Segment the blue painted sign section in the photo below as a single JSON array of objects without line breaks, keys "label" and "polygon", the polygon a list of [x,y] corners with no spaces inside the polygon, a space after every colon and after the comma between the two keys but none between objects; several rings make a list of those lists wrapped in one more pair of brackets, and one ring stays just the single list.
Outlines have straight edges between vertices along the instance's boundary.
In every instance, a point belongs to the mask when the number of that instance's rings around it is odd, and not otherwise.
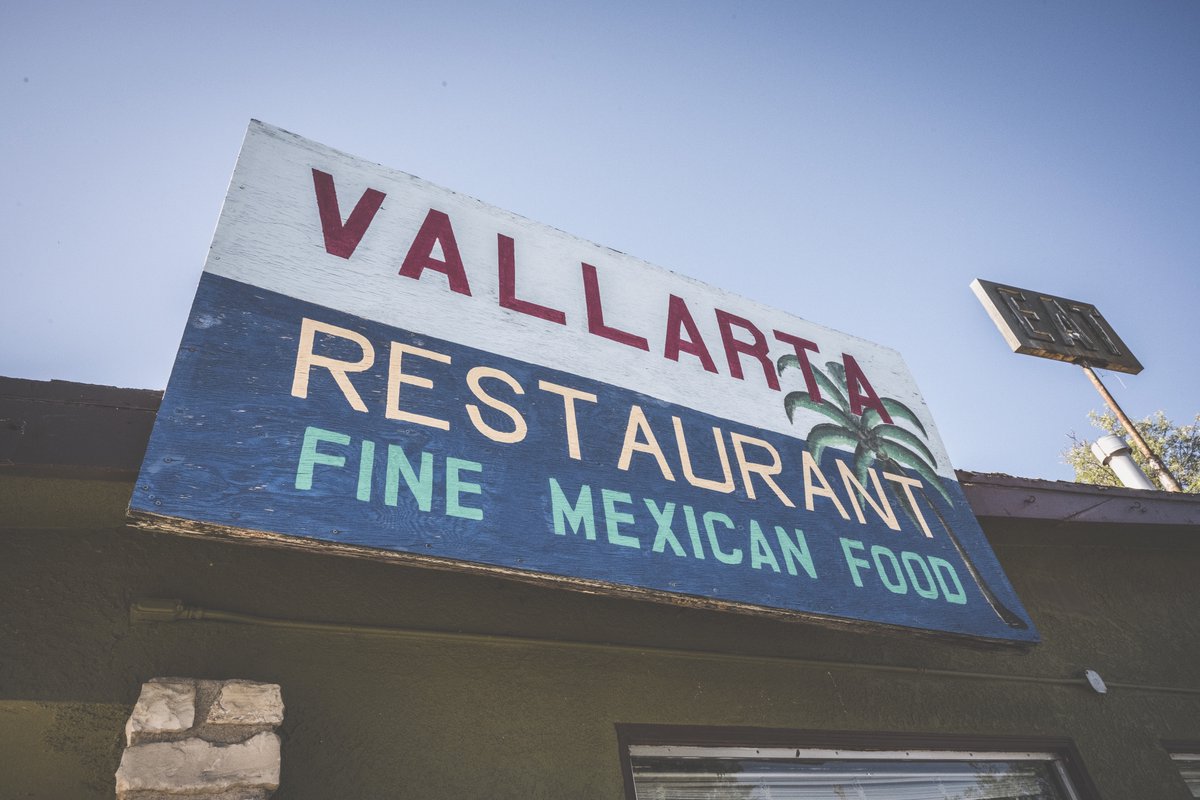
[{"label": "blue painted sign section", "polygon": [[[369,548],[480,566],[761,608],[1005,640],[1037,641],[1037,634],[1004,576],[956,482],[891,465],[888,479],[857,471],[851,453],[709,414],[614,385],[366,319],[205,272],[131,505],[133,513]],[[370,366],[342,376],[354,389],[348,394],[334,369],[297,368],[298,351],[346,365],[362,361],[364,339],[377,354]],[[854,491],[856,473],[866,492]]]}]

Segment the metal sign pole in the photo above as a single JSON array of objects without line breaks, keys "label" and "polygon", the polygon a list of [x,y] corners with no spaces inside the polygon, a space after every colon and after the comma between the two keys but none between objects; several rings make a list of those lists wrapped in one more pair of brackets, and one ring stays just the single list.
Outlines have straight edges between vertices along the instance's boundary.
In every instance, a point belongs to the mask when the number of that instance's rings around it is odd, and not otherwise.
[{"label": "metal sign pole", "polygon": [[1158,480],[1165,491],[1176,492],[1182,492],[1182,488],[1176,479],[1159,457],[1152,452],[1144,439],[1090,366],[1086,364],[1081,364],[1082,369],[1101,395],[1104,400],[1120,421],[1139,450],[1156,471]]}]

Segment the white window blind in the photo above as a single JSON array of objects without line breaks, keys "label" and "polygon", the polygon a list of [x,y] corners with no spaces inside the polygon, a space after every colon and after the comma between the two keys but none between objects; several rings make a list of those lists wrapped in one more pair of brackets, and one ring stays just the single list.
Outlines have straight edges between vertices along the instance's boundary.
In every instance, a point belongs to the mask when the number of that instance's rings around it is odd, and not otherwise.
[{"label": "white window blind", "polygon": [[1171,757],[1176,763],[1192,796],[1200,799],[1200,753],[1174,753]]},{"label": "white window blind", "polygon": [[899,751],[885,754],[864,752],[733,748],[632,746],[629,753],[637,800],[1076,800],[1063,769],[1051,753],[994,754]]}]

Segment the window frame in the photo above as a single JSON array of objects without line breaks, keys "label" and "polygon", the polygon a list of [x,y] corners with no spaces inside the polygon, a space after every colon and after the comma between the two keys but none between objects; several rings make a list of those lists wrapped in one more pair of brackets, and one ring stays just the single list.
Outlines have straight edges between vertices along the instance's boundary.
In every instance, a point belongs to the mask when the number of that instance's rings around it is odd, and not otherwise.
[{"label": "window frame", "polygon": [[781,752],[803,750],[805,756],[836,758],[895,758],[899,760],[1028,760],[1049,761],[1065,779],[1076,800],[1099,800],[1099,793],[1084,769],[1077,749],[1072,739],[1040,737],[802,730],[744,727],[679,726],[620,723],[616,725],[620,761],[626,800],[636,800],[631,756],[634,747],[645,753],[647,748],[666,748],[699,754],[692,748],[704,748],[707,755],[720,756],[723,749],[729,754],[746,755],[749,749],[769,756],[772,749]]},{"label": "window frame", "polygon": [[1200,742],[1192,741],[1164,741],[1163,745],[1177,770],[1181,780],[1187,781],[1180,768],[1180,762],[1193,763],[1200,767]]}]

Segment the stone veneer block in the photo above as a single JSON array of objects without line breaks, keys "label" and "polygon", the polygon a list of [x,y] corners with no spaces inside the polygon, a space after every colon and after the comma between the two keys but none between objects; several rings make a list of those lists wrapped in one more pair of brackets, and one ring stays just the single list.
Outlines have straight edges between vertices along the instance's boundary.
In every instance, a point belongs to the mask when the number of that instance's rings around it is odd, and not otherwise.
[{"label": "stone veneer block", "polygon": [[195,715],[196,687],[193,680],[156,679],[144,684],[132,713],[126,724],[126,740],[129,745],[134,745],[149,735],[185,731],[193,726]]},{"label": "stone veneer block", "polygon": [[222,685],[217,697],[209,709],[205,723],[217,725],[265,725],[276,727],[282,723],[284,711],[279,684],[275,684],[238,680],[229,680]]},{"label": "stone veneer block", "polygon": [[118,800],[134,792],[161,792],[179,795],[206,796],[214,794],[256,790],[273,790],[278,787],[280,770],[280,741],[276,734],[263,732],[239,744],[217,745],[195,738],[178,741],[149,743],[127,747],[115,777]]}]

